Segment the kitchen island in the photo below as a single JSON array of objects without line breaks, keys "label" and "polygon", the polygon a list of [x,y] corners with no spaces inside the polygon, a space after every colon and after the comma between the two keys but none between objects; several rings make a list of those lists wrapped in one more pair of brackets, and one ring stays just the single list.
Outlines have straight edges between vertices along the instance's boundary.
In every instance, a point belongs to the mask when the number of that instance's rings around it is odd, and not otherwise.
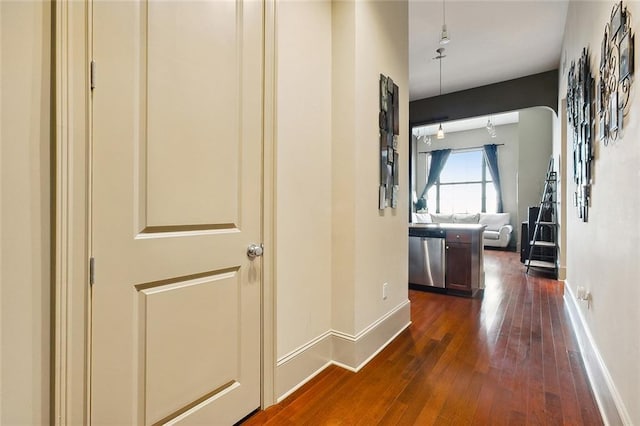
[{"label": "kitchen island", "polygon": [[484,288],[483,245],[483,239],[484,225],[478,224],[409,224],[409,283],[413,288],[428,289],[444,289],[448,293],[470,296],[476,296],[480,290]]}]

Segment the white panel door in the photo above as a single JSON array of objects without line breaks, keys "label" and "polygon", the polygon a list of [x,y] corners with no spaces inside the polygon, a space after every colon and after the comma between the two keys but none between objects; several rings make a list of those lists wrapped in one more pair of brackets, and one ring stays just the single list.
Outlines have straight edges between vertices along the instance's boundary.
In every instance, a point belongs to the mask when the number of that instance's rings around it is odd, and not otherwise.
[{"label": "white panel door", "polygon": [[232,424],[260,406],[260,356],[261,260],[247,257],[247,246],[261,241],[263,37],[263,4],[259,1],[200,0],[196,1],[157,1],[94,1],[92,10],[95,87],[92,92],[91,205],[91,249],[95,262],[95,280],[91,295],[91,336],[90,417],[93,425]]}]

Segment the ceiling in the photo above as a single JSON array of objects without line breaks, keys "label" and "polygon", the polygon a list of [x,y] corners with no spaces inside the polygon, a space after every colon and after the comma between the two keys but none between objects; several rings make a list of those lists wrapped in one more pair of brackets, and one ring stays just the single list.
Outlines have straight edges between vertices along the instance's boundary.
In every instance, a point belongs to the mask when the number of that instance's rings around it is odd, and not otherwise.
[{"label": "ceiling", "polygon": [[[446,0],[445,5],[447,28],[451,42],[444,46],[447,57],[442,61],[442,94],[449,93],[534,74],[555,69],[559,67],[568,0],[506,0],[500,1],[478,0]],[[409,0],[409,59],[410,101],[439,95],[439,62],[433,59],[439,44],[443,15],[443,1],[429,0]]]}]

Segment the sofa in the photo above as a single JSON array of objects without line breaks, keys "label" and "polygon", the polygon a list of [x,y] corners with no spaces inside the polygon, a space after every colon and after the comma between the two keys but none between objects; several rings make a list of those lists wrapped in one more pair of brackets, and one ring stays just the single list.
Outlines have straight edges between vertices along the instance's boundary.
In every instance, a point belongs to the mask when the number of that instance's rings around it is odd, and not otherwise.
[{"label": "sofa", "polygon": [[483,240],[484,247],[493,247],[506,248],[509,244],[513,228],[510,224],[510,213],[477,213],[473,214],[465,213],[458,213],[450,214],[442,213],[438,214],[432,213],[421,213],[419,212],[412,215],[412,223],[450,223],[473,224],[481,224],[485,225]]}]

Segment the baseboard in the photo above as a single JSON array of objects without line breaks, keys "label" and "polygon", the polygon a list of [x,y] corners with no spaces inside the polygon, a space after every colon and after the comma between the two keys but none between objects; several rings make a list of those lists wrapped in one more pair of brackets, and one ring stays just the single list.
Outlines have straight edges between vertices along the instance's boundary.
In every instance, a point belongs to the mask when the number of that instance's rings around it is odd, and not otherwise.
[{"label": "baseboard", "polygon": [[567,306],[572,325],[577,338],[587,375],[605,425],[632,425],[630,416],[617,390],[609,372],[602,358],[591,333],[569,284],[565,280],[564,293],[565,306]]},{"label": "baseboard", "polygon": [[276,378],[275,382],[277,402],[279,402],[285,398],[314,377],[327,367],[332,364],[331,353],[332,355],[332,332],[329,330],[308,343],[293,351],[278,360],[276,368]]},{"label": "baseboard", "polygon": [[380,352],[404,330],[410,325],[410,302],[407,300],[383,317],[355,336],[332,330],[326,332],[304,345],[282,357],[278,360],[276,370],[276,390],[277,402],[281,401],[294,392],[330,365],[334,364],[338,366],[354,372],[358,371]]},{"label": "baseboard", "polygon": [[566,280],[566,266],[559,266],[558,271],[558,280],[562,281]]},{"label": "baseboard", "polygon": [[333,350],[332,355],[333,363],[351,371],[357,372],[391,342],[399,334],[410,325],[410,303],[408,300],[403,303],[358,334],[354,336],[336,331],[332,333]]}]

